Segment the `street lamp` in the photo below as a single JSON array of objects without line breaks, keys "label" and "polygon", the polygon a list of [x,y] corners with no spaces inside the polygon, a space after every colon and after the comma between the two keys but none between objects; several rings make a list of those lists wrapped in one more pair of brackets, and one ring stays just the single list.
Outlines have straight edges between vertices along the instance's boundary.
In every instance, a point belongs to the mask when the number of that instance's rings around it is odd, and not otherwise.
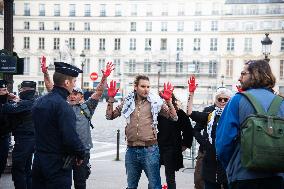
[{"label": "street lamp", "polygon": [[159,93],[160,82],[160,78],[161,68],[162,66],[160,62],[157,63],[158,75],[158,81],[157,85],[158,95]]},{"label": "street lamp", "polygon": [[223,88],[224,82],[224,75],[222,73],[221,78],[221,85]]},{"label": "street lamp", "polygon": [[265,37],[266,36],[261,42],[262,46],[262,52],[264,56],[265,54],[265,58],[264,61],[265,59],[268,63],[270,60],[268,57],[269,53],[270,55],[271,49],[271,44],[274,42],[268,37],[269,35],[269,33],[265,33]]},{"label": "street lamp", "polygon": [[82,72],[81,79],[81,89],[83,89],[83,80],[84,68],[85,64],[84,64],[86,59],[85,58],[86,56],[83,49],[80,55],[81,59],[81,68]]}]

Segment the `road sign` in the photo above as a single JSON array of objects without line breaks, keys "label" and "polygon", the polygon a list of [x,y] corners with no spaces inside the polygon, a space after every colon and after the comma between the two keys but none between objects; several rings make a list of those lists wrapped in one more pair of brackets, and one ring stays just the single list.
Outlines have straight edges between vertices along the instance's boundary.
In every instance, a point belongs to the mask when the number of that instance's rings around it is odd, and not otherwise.
[{"label": "road sign", "polygon": [[90,78],[93,82],[94,81],[98,79],[98,74],[95,72],[94,72],[90,74]]}]

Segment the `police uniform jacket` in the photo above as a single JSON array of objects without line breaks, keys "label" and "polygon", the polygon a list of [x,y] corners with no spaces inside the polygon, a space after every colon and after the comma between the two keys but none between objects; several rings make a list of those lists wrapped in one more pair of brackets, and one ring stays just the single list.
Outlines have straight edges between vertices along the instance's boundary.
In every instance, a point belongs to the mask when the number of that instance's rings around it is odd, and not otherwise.
[{"label": "police uniform jacket", "polygon": [[36,152],[42,153],[55,154],[66,154],[75,155],[81,159],[83,159],[84,155],[84,149],[82,144],[75,129],[76,123],[76,117],[70,105],[66,101],[69,92],[65,89],[61,87],[55,86],[54,87],[51,92],[37,100],[32,110],[33,118],[35,126],[36,148]]}]

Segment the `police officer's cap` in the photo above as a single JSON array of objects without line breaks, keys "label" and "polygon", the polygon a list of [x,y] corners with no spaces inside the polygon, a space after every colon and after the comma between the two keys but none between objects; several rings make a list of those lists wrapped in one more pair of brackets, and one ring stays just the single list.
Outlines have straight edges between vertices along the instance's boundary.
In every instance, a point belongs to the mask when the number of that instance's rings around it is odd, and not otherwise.
[{"label": "police officer's cap", "polygon": [[31,88],[36,89],[36,82],[32,81],[23,81],[20,86],[20,88],[28,87]]},{"label": "police officer's cap", "polygon": [[0,80],[0,88],[7,88],[7,81],[5,80]]},{"label": "police officer's cap", "polygon": [[83,73],[83,71],[75,66],[62,62],[54,62],[55,68],[55,72],[56,72],[66,75],[73,77],[78,77],[79,73]]}]

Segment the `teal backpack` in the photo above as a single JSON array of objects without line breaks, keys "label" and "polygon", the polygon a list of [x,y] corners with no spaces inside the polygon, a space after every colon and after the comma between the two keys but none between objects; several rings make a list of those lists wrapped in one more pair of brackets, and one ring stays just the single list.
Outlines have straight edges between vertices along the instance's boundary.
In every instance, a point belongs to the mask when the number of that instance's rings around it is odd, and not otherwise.
[{"label": "teal backpack", "polygon": [[241,94],[247,98],[252,105],[256,111],[256,113],[249,115],[241,125],[240,133],[241,143],[241,147],[240,151],[241,157],[241,162],[242,166],[250,170],[262,171],[275,172],[284,172],[284,118],[278,117],[277,115],[281,104],[283,100],[280,96],[276,95],[271,104],[267,113],[263,108],[254,96],[246,92],[244,92],[239,94]]}]

